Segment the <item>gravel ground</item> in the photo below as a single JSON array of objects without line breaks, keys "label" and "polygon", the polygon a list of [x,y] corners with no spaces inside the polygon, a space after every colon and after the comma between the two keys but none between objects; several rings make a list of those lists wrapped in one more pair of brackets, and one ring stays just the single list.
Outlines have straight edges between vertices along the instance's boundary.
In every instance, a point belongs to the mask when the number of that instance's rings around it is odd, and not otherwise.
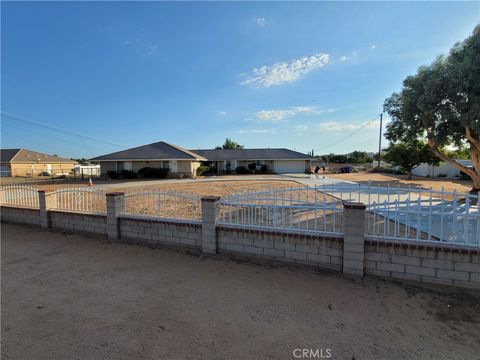
[{"label": "gravel ground", "polygon": [[435,286],[419,287],[412,283],[398,283],[371,278],[352,280],[337,274],[291,266],[280,266],[229,259],[225,257],[207,257],[194,253],[107,242],[103,240],[66,233],[57,233],[24,226],[2,224],[1,282],[2,320],[2,359],[276,359],[295,359],[294,349],[322,350],[324,356],[331,354],[331,359],[477,359],[480,352],[480,293]]}]

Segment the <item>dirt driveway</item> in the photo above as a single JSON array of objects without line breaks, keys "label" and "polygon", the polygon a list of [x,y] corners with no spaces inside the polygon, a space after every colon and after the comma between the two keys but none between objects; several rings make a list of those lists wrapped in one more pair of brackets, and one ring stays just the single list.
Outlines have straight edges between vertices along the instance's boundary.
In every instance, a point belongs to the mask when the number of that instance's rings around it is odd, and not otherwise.
[{"label": "dirt driveway", "polygon": [[113,243],[66,233],[57,233],[16,225],[2,224],[2,359],[290,359],[294,359],[294,349],[303,348],[322,351],[325,357],[329,348],[333,359],[477,359],[480,351],[480,294],[439,287],[420,288],[415,286],[372,279],[353,281],[339,275],[298,268],[262,265],[169,250]]}]

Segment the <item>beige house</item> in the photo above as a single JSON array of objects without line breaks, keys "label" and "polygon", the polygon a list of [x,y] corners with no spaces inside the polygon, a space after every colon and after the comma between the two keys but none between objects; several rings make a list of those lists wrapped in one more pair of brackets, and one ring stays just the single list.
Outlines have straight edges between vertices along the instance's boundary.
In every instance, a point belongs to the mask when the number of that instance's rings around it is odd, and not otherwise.
[{"label": "beige house", "polygon": [[136,172],[145,167],[158,168],[167,168],[170,174],[174,176],[180,175],[184,177],[194,177],[197,169],[206,158],[175,145],[167,143],[162,141],[125,150],[101,156],[92,159],[90,160],[100,164],[102,175],[106,175],[109,171],[115,171],[119,173],[124,170],[128,170]]},{"label": "beige house", "polygon": [[55,155],[50,155],[25,149],[0,149],[0,166],[1,176],[23,177],[27,177],[45,175],[54,175],[58,176],[70,174],[77,162],[76,161],[62,158]]},{"label": "beige house", "polygon": [[241,149],[210,149],[188,150],[175,145],[164,142],[157,142],[97,157],[90,160],[101,164],[101,174],[105,175],[110,171],[115,171],[119,173],[124,170],[128,170],[136,172],[145,167],[160,168],[168,168],[171,176],[195,177],[197,168],[201,165],[209,166],[211,173],[231,173],[242,168],[250,168],[253,164],[257,172],[296,173],[303,173],[310,168],[311,156],[285,148]]}]

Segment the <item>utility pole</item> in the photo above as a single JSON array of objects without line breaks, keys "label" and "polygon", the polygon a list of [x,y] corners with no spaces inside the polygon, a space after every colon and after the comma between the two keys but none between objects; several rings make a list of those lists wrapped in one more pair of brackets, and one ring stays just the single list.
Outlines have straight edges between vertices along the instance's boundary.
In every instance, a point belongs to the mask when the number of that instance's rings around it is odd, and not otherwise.
[{"label": "utility pole", "polygon": [[380,125],[379,140],[379,144],[378,161],[378,169],[380,169],[381,161],[381,150],[382,132],[383,114],[382,112],[380,115]]}]

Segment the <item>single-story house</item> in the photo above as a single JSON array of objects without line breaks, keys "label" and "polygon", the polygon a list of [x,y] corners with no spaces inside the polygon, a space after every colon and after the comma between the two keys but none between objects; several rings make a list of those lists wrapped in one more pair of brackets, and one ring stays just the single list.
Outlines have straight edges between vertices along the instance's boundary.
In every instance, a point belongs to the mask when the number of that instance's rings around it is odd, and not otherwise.
[{"label": "single-story house", "polygon": [[273,149],[237,149],[233,150],[223,149],[210,149],[188,150],[162,141],[125,150],[93,158],[90,160],[100,164],[102,174],[112,171],[120,172],[125,169],[137,172],[143,167],[168,168],[171,174],[180,174],[186,177],[195,177],[198,166],[207,165],[216,173],[235,172],[238,166],[248,169],[250,164],[254,163],[259,171],[263,167],[267,172],[286,173],[301,173],[310,168],[310,161],[315,159],[309,155],[283,148]]},{"label": "single-story house", "polygon": [[50,175],[68,175],[77,163],[75,160],[67,159],[54,155],[50,155],[26,149],[0,149],[0,166],[1,176],[27,176]]},{"label": "single-story house", "polygon": [[239,167],[243,167],[247,168],[250,164],[255,163],[258,171],[262,165],[266,166],[266,171],[278,173],[303,173],[310,168],[310,163],[314,158],[308,155],[284,148],[261,148],[259,149],[213,149],[209,150],[205,149],[193,150],[192,151],[206,158],[212,167],[217,173],[234,172]]},{"label": "single-story house", "polygon": [[159,142],[132,148],[96,157],[90,160],[100,164],[102,175],[106,175],[108,171],[115,171],[119,173],[124,170],[128,170],[136,172],[145,167],[160,168],[168,168],[171,174],[181,174],[187,177],[193,177],[196,173],[196,169],[200,166],[202,161],[208,160],[199,155],[175,145],[161,141]]}]

